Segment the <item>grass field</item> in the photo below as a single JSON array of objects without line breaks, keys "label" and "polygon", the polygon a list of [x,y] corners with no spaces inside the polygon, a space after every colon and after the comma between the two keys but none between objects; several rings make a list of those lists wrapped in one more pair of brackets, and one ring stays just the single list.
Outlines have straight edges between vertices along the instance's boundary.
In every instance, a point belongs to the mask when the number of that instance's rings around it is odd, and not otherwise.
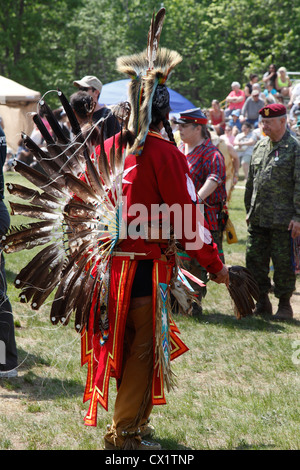
[{"label": "grass field", "polygon": [[[210,282],[203,306],[204,311],[201,320],[176,316],[175,320],[181,332],[181,337],[190,349],[188,353],[176,360],[173,365],[177,380],[177,387],[167,395],[167,405],[154,408],[152,422],[156,429],[156,439],[164,449],[223,450],[300,450],[299,384],[300,366],[300,346],[299,329],[300,325],[299,282],[292,300],[296,319],[289,322],[276,322],[254,317],[238,320],[234,317],[232,304],[225,287]],[[31,311],[27,305],[18,302],[18,293],[12,284],[16,274],[32,257],[32,252],[22,252],[15,255],[6,255],[6,262],[9,296],[12,302],[16,327],[16,338],[19,356],[19,376],[13,379],[0,379],[0,450],[102,450],[102,438],[107,425],[111,420],[116,383],[111,382],[109,412],[99,407],[98,427],[94,428],[84,426],[83,419],[88,408],[82,401],[86,375],[86,367],[80,368],[80,339],[71,325],[53,327],[49,320],[49,305],[45,305],[39,312]],[[224,248],[227,264],[244,264],[246,239],[245,211],[243,205],[243,180],[234,191],[230,205],[230,216],[235,226],[239,242],[229,246],[225,241]],[[20,176],[14,173],[6,173],[6,181],[20,182]],[[275,310],[277,303],[275,298],[270,296]],[[12,220],[13,225],[21,222]]]}]

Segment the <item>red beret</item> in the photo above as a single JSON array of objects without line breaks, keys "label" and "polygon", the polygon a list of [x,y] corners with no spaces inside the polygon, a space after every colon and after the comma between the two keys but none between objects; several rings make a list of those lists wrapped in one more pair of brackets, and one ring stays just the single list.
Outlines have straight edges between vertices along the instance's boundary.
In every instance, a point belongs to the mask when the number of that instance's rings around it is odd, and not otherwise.
[{"label": "red beret", "polygon": [[287,111],[285,106],[279,103],[274,103],[266,106],[261,109],[260,108],[259,114],[264,118],[269,118],[278,117],[286,115]]}]

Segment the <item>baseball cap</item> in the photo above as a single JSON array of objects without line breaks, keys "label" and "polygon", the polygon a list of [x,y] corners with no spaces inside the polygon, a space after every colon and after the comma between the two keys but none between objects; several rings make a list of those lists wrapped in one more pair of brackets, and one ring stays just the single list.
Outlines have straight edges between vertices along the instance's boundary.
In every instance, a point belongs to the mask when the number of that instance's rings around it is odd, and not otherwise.
[{"label": "baseball cap", "polygon": [[233,110],[231,114],[231,115],[239,117],[241,112],[239,109],[235,109],[237,110]]},{"label": "baseball cap", "polygon": [[79,88],[80,87],[88,88],[92,87],[96,89],[101,93],[102,88],[102,84],[100,80],[97,77],[88,75],[89,76],[84,76],[81,80],[77,80],[73,81],[73,84]]}]

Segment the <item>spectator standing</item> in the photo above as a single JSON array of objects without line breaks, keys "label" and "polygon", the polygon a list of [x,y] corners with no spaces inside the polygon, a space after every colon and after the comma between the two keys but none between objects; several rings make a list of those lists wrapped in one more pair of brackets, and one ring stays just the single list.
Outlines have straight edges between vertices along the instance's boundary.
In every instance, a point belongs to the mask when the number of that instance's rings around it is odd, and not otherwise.
[{"label": "spectator standing", "polygon": [[274,318],[282,320],[291,319],[293,315],[290,299],[295,289],[295,282],[296,278],[292,260],[292,240],[300,235],[300,144],[291,134],[287,127],[286,107],[278,102],[265,106],[260,112],[262,119],[263,131],[267,137],[259,141],[253,151],[245,193],[245,205],[247,214],[248,234],[246,257],[246,266],[254,275],[259,285],[260,295],[254,312],[258,315],[272,315],[272,305],[268,296],[271,286],[269,275],[270,258],[272,259],[274,268],[274,294],[279,300],[278,310]]},{"label": "spectator standing", "polygon": [[104,140],[114,135],[120,131],[120,125],[116,117],[112,113],[108,107],[104,105],[100,105],[99,100],[102,89],[102,83],[97,77],[93,76],[86,76],[79,80],[75,80],[73,83],[79,90],[88,92],[92,98],[94,103],[93,122],[97,124],[101,129],[102,124],[102,120],[106,119],[105,120],[103,132],[104,132]]},{"label": "spectator standing", "polygon": [[[11,304],[7,294],[7,288],[4,256],[1,249],[0,262],[0,338],[1,346],[4,344],[4,358],[0,354],[0,378],[8,378],[17,376],[18,357],[15,339],[14,321],[13,317]],[[10,224],[10,219],[8,211],[4,202],[4,183],[3,168],[6,158],[6,138],[2,127],[0,127],[0,235],[4,236],[9,228]],[[1,350],[3,353],[3,346]]]}]

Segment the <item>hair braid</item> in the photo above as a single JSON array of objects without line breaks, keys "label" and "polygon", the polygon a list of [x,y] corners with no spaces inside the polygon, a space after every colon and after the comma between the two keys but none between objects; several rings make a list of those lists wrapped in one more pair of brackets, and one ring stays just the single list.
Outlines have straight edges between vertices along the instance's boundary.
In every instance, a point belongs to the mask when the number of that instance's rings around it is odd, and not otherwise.
[{"label": "hair braid", "polygon": [[171,126],[167,118],[165,116],[161,118],[165,129],[168,135],[170,141],[175,145],[177,145],[176,144],[173,133]]},{"label": "hair braid", "polygon": [[152,103],[152,121],[151,121],[153,125],[157,125],[162,122],[167,134],[170,141],[176,146],[176,143],[173,134],[172,129],[168,120],[167,117],[170,111],[170,98],[168,88],[164,85],[158,85],[155,91]]}]

